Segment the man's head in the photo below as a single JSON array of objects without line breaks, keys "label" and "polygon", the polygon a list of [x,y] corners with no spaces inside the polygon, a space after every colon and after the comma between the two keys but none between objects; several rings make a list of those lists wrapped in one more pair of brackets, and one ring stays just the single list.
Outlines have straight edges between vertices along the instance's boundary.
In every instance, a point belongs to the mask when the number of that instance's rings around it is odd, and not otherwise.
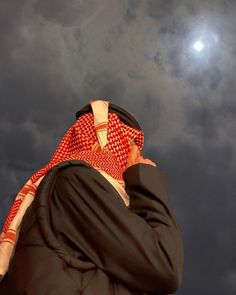
[{"label": "man's head", "polygon": [[[140,130],[142,130],[138,122],[137,121],[131,114],[121,107],[116,105],[109,102],[108,112],[111,113],[115,113],[123,123],[133,128]],[[76,120],[84,114],[87,113],[91,113],[92,111],[92,109],[91,104],[87,104],[87,105],[77,112],[76,113]]]}]

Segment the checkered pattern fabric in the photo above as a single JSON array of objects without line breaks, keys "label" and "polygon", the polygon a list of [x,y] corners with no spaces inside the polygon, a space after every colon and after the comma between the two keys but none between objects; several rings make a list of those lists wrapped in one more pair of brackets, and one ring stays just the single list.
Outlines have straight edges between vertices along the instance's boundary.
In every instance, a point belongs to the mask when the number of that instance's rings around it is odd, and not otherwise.
[{"label": "checkered pattern fabric", "polygon": [[[108,124],[105,122],[94,125],[94,117],[93,113],[87,113],[82,116],[68,129],[51,159],[47,165],[33,174],[17,195],[5,222],[0,239],[0,245],[6,235],[12,221],[17,214],[25,197],[34,197],[38,185],[44,176],[52,167],[65,160],[84,160],[96,169],[101,169],[117,180],[123,180],[123,173],[125,169],[130,149],[130,142],[135,140],[137,146],[142,149],[144,142],[144,135],[143,131],[131,127],[123,123],[115,113],[108,113]],[[101,149],[98,138],[98,132],[107,127],[107,143],[105,147]]]}]

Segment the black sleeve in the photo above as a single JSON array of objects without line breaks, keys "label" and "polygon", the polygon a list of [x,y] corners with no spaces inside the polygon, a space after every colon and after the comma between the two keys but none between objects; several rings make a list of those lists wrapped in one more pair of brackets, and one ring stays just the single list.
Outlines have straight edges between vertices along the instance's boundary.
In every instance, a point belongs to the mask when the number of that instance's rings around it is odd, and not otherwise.
[{"label": "black sleeve", "polygon": [[55,186],[54,201],[64,222],[58,223],[58,227],[63,235],[67,235],[75,243],[82,248],[100,269],[113,276],[122,283],[131,288],[141,292],[160,292],[157,294],[164,294],[174,292],[179,286],[182,280],[183,264],[183,247],[181,234],[176,222],[167,193],[163,174],[159,168],[147,164],[141,163],[129,167],[124,173],[125,187],[130,197],[130,209],[127,208],[114,188],[97,170],[85,168],[70,167],[59,173]]}]

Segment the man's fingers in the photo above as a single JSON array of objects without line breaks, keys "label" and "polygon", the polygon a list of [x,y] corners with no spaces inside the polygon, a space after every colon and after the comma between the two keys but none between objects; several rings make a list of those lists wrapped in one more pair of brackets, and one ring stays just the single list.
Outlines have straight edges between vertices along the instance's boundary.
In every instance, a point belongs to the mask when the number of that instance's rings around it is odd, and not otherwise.
[{"label": "man's fingers", "polygon": [[137,163],[144,163],[149,164],[153,166],[157,166],[157,164],[151,160],[147,158],[143,158],[143,155],[142,157],[141,152],[137,145],[133,142],[130,143],[131,147],[130,153],[127,162],[127,167],[128,167]]}]

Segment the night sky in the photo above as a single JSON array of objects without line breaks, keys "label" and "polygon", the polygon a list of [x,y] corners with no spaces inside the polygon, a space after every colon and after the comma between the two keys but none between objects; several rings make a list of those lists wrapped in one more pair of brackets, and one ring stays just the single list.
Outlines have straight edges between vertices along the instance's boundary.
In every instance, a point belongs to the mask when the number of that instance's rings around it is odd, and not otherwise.
[{"label": "night sky", "polygon": [[236,164],[236,8],[236,0],[186,0],[182,1],[172,0],[49,0],[0,0],[0,188],[0,226],[2,227],[11,205],[19,190],[33,173],[47,164],[65,133],[75,121],[75,113],[93,99],[107,99],[127,110],[137,119],[145,134],[143,156],[152,160],[160,166],[165,174],[173,207],[183,235],[185,251],[185,269],[182,285],[175,294],[182,295],[236,295],[236,192],[235,188]]}]

